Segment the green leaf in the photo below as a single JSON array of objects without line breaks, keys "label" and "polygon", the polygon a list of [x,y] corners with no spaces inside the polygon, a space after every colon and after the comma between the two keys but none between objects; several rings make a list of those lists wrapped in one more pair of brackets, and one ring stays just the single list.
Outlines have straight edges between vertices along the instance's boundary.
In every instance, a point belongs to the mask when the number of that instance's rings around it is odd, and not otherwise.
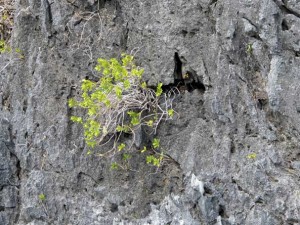
[{"label": "green leaf", "polygon": [[73,98],[70,98],[68,101],[68,106],[71,108],[77,105],[77,101]]},{"label": "green leaf", "polygon": [[131,70],[132,77],[133,76],[140,78],[141,78],[143,73],[144,73],[144,69],[140,69],[134,68]]},{"label": "green leaf", "polygon": [[156,138],[154,138],[152,142],[153,149],[154,148],[156,149],[160,147],[160,140]]},{"label": "green leaf", "polygon": [[[8,14],[6,13],[5,12],[3,16],[2,17],[3,22],[4,21],[8,19]],[[5,9],[5,8],[4,7],[4,9]]]},{"label": "green leaf", "polygon": [[152,162],[154,166],[155,166],[159,167],[160,165],[160,160],[156,158],[152,160],[154,161]]},{"label": "green leaf", "polygon": [[85,140],[88,146],[94,148],[97,142],[94,139],[98,136],[100,135],[100,130],[101,126],[99,122],[95,121],[96,120],[88,119],[84,124],[84,132]]},{"label": "green leaf", "polygon": [[162,85],[164,84],[160,83],[159,83],[156,90],[156,95],[157,97],[161,96],[162,92],[163,94]]},{"label": "green leaf", "polygon": [[253,46],[250,42],[249,45],[248,43],[246,47],[246,51],[248,54],[252,54],[253,52]]},{"label": "green leaf", "polygon": [[251,153],[247,155],[247,158],[250,159],[256,159],[257,158],[257,154],[255,153]]},{"label": "green leaf", "polygon": [[84,122],[83,121],[81,117],[74,116],[71,116],[70,119],[72,122],[80,123]]},{"label": "green leaf", "polygon": [[17,53],[22,54],[22,52],[20,48],[16,48],[15,51]]},{"label": "green leaf", "polygon": [[119,165],[115,162],[114,161],[111,165],[111,169],[114,170],[118,169],[119,167]]},{"label": "green leaf", "polygon": [[142,88],[145,89],[147,88],[147,86],[146,82],[143,82],[141,85]]},{"label": "green leaf", "polygon": [[9,52],[7,53],[11,52],[11,47],[4,41],[6,40],[0,39],[0,53],[2,53]]},{"label": "green leaf", "polygon": [[131,157],[131,155],[127,153],[124,153],[122,157],[124,161],[128,161]]},{"label": "green leaf", "polygon": [[[108,69],[110,65],[108,61],[102,58],[98,58],[97,61],[98,63],[95,68],[96,71],[101,72],[101,70],[108,70]],[[104,72],[103,73],[104,75]]]},{"label": "green leaf", "polygon": [[107,95],[100,90],[96,90],[95,92],[91,94],[91,100],[97,100],[98,102],[102,102],[102,103],[106,101],[107,99]]},{"label": "green leaf", "polygon": [[142,68],[141,70],[140,68],[137,75],[139,75],[137,76],[141,78],[144,72],[144,69]]},{"label": "green leaf", "polygon": [[95,87],[96,83],[92,81],[84,79],[82,81],[82,85],[81,87],[82,91],[86,92],[89,91],[90,91]]},{"label": "green leaf", "polygon": [[169,109],[167,112],[169,117],[173,117],[174,115],[174,110],[173,109]]},{"label": "green leaf", "polygon": [[126,146],[124,143],[121,143],[118,147],[118,151],[119,151],[123,150]]},{"label": "green leaf", "polygon": [[137,116],[137,113],[133,111],[128,111],[127,113],[130,117]]},{"label": "green leaf", "polygon": [[121,132],[125,129],[121,126],[119,124],[116,128],[116,129],[117,132]]},{"label": "green leaf", "polygon": [[156,157],[152,155],[148,155],[146,158],[146,162],[147,164],[151,164],[158,167],[160,166],[161,160],[160,158],[156,158]]},{"label": "green leaf", "polygon": [[143,153],[147,151],[147,149],[145,145],[144,147],[141,151],[141,153]]},{"label": "green leaf", "polygon": [[138,113],[133,111],[129,111],[126,113],[130,116],[131,120],[131,124],[134,126],[139,125],[140,123],[140,113]]},{"label": "green leaf", "polygon": [[88,146],[92,148],[94,148],[97,143],[96,141],[90,140],[86,140],[87,147]]},{"label": "green leaf", "polygon": [[91,116],[96,115],[97,111],[97,108],[95,107],[90,107],[88,110],[88,115]]},{"label": "green leaf", "polygon": [[87,155],[91,155],[92,153],[91,149],[90,151],[89,149],[87,152]]},{"label": "green leaf", "polygon": [[109,99],[106,99],[102,102],[106,105],[105,106],[109,108],[111,105],[111,103]]},{"label": "green leaf", "polygon": [[131,119],[131,124],[134,126],[136,126],[140,124],[140,121],[138,117],[135,117]]},{"label": "green leaf", "polygon": [[153,127],[153,120],[150,120],[145,123],[150,127]]},{"label": "green leaf", "polygon": [[128,67],[126,66],[130,66],[130,64],[131,64],[133,60],[133,56],[128,55],[126,54],[122,54],[122,60],[123,66]]},{"label": "green leaf", "polygon": [[154,156],[150,155],[146,157],[146,163],[148,164],[152,163],[153,159],[153,157]]},{"label": "green leaf", "polygon": [[130,132],[130,127],[127,125],[122,126],[118,125],[116,128],[116,131],[119,132],[123,132],[127,133]]},{"label": "green leaf", "polygon": [[123,83],[125,90],[128,90],[131,86],[131,84],[129,80],[127,79],[128,80],[124,80]]},{"label": "green leaf", "polygon": [[118,98],[121,98],[123,90],[122,89],[120,86],[115,86],[115,88],[114,89],[116,94]]},{"label": "green leaf", "polygon": [[44,201],[46,200],[46,196],[43,194],[39,194],[38,196],[39,200]]}]

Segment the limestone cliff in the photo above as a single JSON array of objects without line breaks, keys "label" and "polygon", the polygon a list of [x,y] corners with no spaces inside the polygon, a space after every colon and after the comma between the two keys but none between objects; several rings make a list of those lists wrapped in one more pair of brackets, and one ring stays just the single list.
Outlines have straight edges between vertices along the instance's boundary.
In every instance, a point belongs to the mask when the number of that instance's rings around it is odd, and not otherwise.
[{"label": "limestone cliff", "polygon": [[[119,224],[186,225],[300,225],[300,70],[300,3],[296,0],[153,0],[17,0],[14,4],[14,23],[11,35],[11,49],[20,49],[21,53],[1,53],[0,61],[0,225],[77,225]],[[172,159],[158,170],[148,165],[138,155],[132,162],[133,171],[112,171],[110,167],[111,159],[91,155],[87,156],[81,127],[68,119],[75,112],[67,107],[67,98],[80,95],[80,82],[83,78],[98,79],[99,75],[94,69],[97,57],[118,57],[123,51],[134,55],[137,63],[145,69],[144,79],[152,86],[160,81],[167,85],[174,83],[174,71],[192,72],[203,85],[202,90],[183,91],[174,104],[174,108],[180,115],[179,119],[160,124],[158,135],[166,152]],[[46,195],[44,201],[39,198],[40,194]]]}]

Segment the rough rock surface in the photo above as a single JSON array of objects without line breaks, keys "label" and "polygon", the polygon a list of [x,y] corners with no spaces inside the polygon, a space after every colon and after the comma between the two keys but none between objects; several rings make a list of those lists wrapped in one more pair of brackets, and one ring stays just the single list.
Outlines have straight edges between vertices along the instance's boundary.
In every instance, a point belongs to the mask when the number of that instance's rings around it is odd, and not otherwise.
[{"label": "rough rock surface", "polygon": [[[18,0],[15,6],[14,27],[11,47],[21,49],[24,58],[14,54],[0,54],[0,224],[33,225],[96,225],[100,224],[209,225],[300,225],[300,56],[300,3],[296,0],[163,0],[159,1],[135,0]],[[177,63],[173,56],[177,53],[183,66],[183,71],[193,71],[204,84],[205,90],[184,91],[176,101],[175,110],[181,115],[178,119],[161,125],[157,132],[167,154],[173,159],[157,171],[144,163],[137,155],[132,161],[135,171],[110,171],[110,159],[103,159],[96,156],[87,156],[80,126],[69,121],[74,112],[67,107],[67,99],[79,94],[80,80],[86,77],[96,80],[99,75],[93,70],[97,57],[119,56],[122,51],[135,55],[138,64],[145,68],[144,78],[151,86],[162,80],[166,85],[174,82],[173,74]],[[45,194],[46,200],[39,199],[39,194]]]}]

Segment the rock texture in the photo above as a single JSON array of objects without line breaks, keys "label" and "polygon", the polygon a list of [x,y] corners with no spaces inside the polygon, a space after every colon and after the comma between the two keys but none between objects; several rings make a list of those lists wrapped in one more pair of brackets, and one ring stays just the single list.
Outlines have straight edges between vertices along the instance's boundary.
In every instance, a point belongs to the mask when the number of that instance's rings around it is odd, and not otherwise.
[{"label": "rock texture", "polygon": [[[12,37],[12,47],[21,49],[24,58],[14,54],[0,54],[0,224],[31,225],[96,225],[101,224],[206,225],[300,225],[300,73],[300,2],[295,0],[171,0],[152,1],[139,0],[18,0],[15,6],[14,27]],[[172,159],[158,170],[146,165],[141,157],[137,156],[132,159],[133,171],[111,171],[110,166],[112,159],[87,156],[80,126],[69,121],[69,117],[75,113],[67,107],[67,99],[79,94],[80,80],[84,78],[96,79],[100,76],[93,69],[97,57],[116,57],[123,51],[135,56],[138,64],[145,68],[144,78],[151,86],[162,80],[166,85],[174,82],[174,71],[180,60],[183,72],[193,72],[206,88],[200,90],[184,91],[173,106],[180,116],[177,120],[162,124],[157,131],[166,152]],[[45,195],[45,201],[39,198],[40,193]]]}]

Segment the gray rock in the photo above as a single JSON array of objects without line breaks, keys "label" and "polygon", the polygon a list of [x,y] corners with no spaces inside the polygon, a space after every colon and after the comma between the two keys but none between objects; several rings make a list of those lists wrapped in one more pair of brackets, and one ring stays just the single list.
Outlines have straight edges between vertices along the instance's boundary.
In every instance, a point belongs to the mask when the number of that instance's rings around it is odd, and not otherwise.
[{"label": "gray rock", "polygon": [[[244,224],[248,225],[299,224],[299,160],[300,121],[299,112],[299,89],[300,47],[299,4],[295,1],[226,0],[222,1],[195,0],[159,1],[136,0],[86,1],[31,0],[16,2],[11,46],[21,50],[24,57],[20,58],[16,53],[0,55],[0,225],[74,224],[83,225],[114,224],[135,225],[142,224],[227,225]],[[101,76],[94,69],[98,57],[118,57],[123,51],[134,55],[138,65],[145,68],[144,79],[151,87],[162,81],[165,85],[174,83],[175,53],[179,56],[183,72],[190,71],[203,86],[201,90],[183,91],[174,100],[175,119],[161,124],[157,131],[164,153],[169,157],[158,170],[146,164],[144,155],[134,154],[130,160],[131,170],[113,171],[109,165],[119,157],[101,158],[96,155],[106,149],[98,147],[94,149],[95,155],[88,155],[80,125],[69,122],[70,115],[84,115],[83,111],[67,108],[67,98],[80,96],[80,82],[84,77],[95,81]],[[137,147],[149,142],[153,136],[142,135],[142,130],[134,141]],[[44,201],[39,198],[40,194],[46,195]],[[125,138],[125,142],[131,141],[132,137]]]}]

